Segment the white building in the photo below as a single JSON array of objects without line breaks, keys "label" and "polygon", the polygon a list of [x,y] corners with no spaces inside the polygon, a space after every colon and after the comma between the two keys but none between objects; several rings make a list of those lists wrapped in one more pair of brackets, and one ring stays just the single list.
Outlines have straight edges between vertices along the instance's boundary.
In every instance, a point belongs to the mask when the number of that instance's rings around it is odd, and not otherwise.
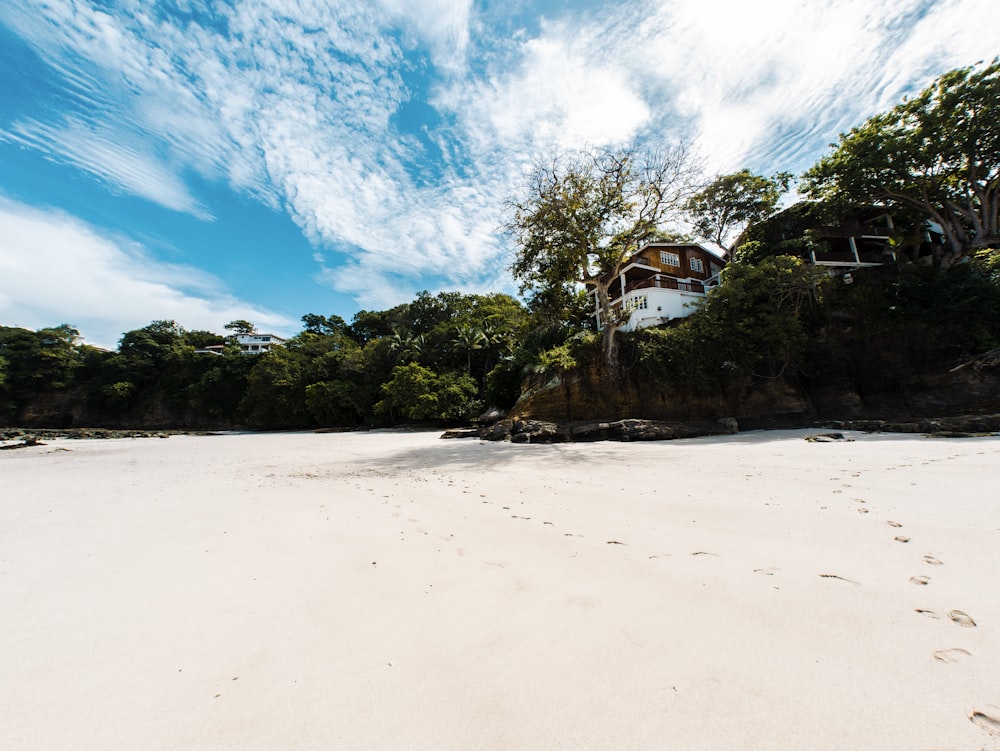
[{"label": "white building", "polygon": [[267,334],[254,332],[252,333],[242,333],[236,334],[236,339],[237,343],[240,347],[242,353],[247,354],[261,354],[269,351],[276,346],[283,346],[287,340],[272,334]]}]

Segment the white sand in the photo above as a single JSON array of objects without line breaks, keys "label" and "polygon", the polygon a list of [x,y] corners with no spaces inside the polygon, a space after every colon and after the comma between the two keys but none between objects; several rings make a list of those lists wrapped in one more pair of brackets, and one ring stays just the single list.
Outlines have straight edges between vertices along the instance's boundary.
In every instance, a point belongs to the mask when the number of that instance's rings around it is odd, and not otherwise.
[{"label": "white sand", "polygon": [[287,434],[68,442],[0,453],[0,749],[761,749],[830,750],[1000,749],[1000,438],[956,439],[852,434],[851,443],[807,443],[801,430],[660,443],[533,446],[438,440],[437,433]]}]

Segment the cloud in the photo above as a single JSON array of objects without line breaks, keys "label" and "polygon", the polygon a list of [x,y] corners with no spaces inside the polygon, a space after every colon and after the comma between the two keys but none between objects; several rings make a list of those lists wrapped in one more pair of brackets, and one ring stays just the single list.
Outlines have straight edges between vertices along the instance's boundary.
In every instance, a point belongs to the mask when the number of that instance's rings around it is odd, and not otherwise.
[{"label": "cloud", "polygon": [[238,319],[251,320],[262,329],[274,329],[276,333],[290,333],[298,327],[290,319],[229,295],[221,281],[191,267],[162,263],[151,258],[141,246],[119,237],[110,236],[59,211],[33,208],[0,196],[0,320],[4,324],[36,329],[66,322],[77,327],[88,343],[112,349],[123,332],[147,325],[151,320],[174,319],[186,328],[220,331],[226,322]]},{"label": "cloud", "polygon": [[677,0],[653,7],[640,44],[643,48],[659,50],[656,66],[650,66],[650,79],[674,90],[682,110],[695,116],[702,150],[720,170],[730,170],[745,166],[768,171],[783,169],[797,171],[809,166],[836,135],[879,111],[885,110],[947,70],[995,54],[995,38],[986,29],[1000,28],[1000,6],[978,0],[898,0],[877,4],[859,0],[791,4],[780,0],[735,4],[722,0]]},{"label": "cloud", "polygon": [[475,121],[492,127],[478,135],[481,144],[490,141],[530,152],[548,148],[573,149],[595,144],[628,142],[651,118],[650,107],[639,93],[637,83],[628,70],[595,53],[595,34],[561,24],[538,38],[527,40],[521,50],[521,59],[514,71],[500,71],[488,82],[468,88],[461,102],[465,125],[473,130]]},{"label": "cloud", "polygon": [[[534,156],[556,149],[619,142],[640,136],[653,141],[692,137],[714,169],[801,170],[838,134],[950,68],[993,55],[1000,5],[979,0],[920,0],[733,3],[729,0],[630,0],[614,3],[547,3],[549,18],[522,18],[538,4],[514,3],[504,12],[464,0],[373,0],[241,0],[237,2],[175,2],[178,12],[131,0],[97,5],[81,0],[28,1],[0,5],[0,20],[33,47],[71,95],[51,101],[49,109],[0,122],[0,136],[87,171],[114,188],[209,220],[213,207],[196,189],[195,175],[287,212],[320,252],[316,280],[367,305],[395,304],[417,289],[510,283],[503,272],[508,250],[496,231],[502,219],[502,200],[518,187],[522,167]],[[415,102],[430,114],[417,132],[402,128],[399,113]]]},{"label": "cloud", "polygon": [[433,62],[440,69],[454,72],[462,69],[469,43],[469,28],[472,11],[472,0],[426,0],[416,3],[406,0],[378,0],[378,4],[387,11],[394,23],[404,29],[412,29],[416,38],[430,49]]},{"label": "cloud", "polygon": [[130,194],[144,198],[167,208],[192,214],[207,220],[212,216],[189,191],[181,178],[146,150],[147,143],[133,134],[100,123],[86,123],[70,116],[62,127],[53,127],[38,121],[19,122],[11,131],[0,131],[0,139],[56,154],[64,161],[99,177],[115,190],[122,190]]}]

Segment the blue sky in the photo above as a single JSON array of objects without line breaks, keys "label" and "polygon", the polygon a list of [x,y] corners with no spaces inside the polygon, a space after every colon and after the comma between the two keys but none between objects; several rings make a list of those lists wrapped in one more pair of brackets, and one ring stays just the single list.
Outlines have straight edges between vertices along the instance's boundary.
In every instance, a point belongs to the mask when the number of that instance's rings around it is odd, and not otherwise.
[{"label": "blue sky", "polygon": [[225,322],[242,317],[273,333],[295,334],[304,313],[337,314],[349,320],[360,308],[381,309],[409,300],[419,290],[516,291],[506,271],[512,251],[499,231],[504,199],[517,189],[533,159],[560,149],[644,139],[651,143],[690,139],[705,159],[708,172],[802,170],[814,162],[838,134],[922,87],[945,70],[996,56],[1000,5],[993,0],[757,0],[506,1],[438,0],[20,0],[0,3],[0,324],[34,328],[66,322],[77,326],[88,342],[112,348],[122,332],[158,319],[174,319],[186,327],[221,331]]}]

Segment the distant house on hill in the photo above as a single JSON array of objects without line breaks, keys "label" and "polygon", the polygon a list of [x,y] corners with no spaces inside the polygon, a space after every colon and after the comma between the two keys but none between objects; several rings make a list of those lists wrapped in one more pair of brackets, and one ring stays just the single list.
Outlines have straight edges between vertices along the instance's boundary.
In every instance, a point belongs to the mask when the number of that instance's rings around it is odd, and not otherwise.
[{"label": "distant house on hill", "polygon": [[[694,243],[653,242],[645,245],[630,258],[609,290],[612,310],[623,310],[628,313],[628,320],[620,329],[626,331],[663,324],[673,319],[685,317],[704,299],[709,289],[718,284],[720,273],[725,265],[723,256],[705,245]],[[595,291],[593,296],[595,321],[600,325],[600,311]]]},{"label": "distant house on hill", "polygon": [[225,345],[221,344],[215,345],[208,345],[195,349],[195,353],[202,354],[209,354],[222,355],[224,351]]},{"label": "distant house on hill", "polygon": [[242,353],[247,354],[261,354],[270,351],[273,347],[280,346],[284,346],[286,340],[273,334],[269,334],[253,332],[254,333],[239,333],[235,335],[236,342],[239,346]]}]

